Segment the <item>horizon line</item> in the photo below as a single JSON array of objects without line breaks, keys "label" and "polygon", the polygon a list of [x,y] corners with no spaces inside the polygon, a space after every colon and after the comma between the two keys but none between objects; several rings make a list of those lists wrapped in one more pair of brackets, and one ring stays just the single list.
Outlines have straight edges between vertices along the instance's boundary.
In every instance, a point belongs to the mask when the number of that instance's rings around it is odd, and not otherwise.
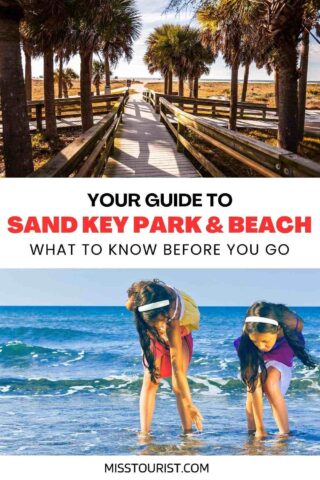
[{"label": "horizon line", "polygon": [[[70,305],[66,304],[58,305],[39,305],[33,304],[35,305],[0,305],[0,308],[8,308],[25,307],[23,308],[30,307],[45,307],[52,308],[56,307],[83,308],[94,308],[98,307],[103,308],[109,307],[114,308],[126,308],[125,305]],[[198,305],[199,308],[248,308],[248,305]],[[320,308],[320,305],[306,305],[300,304],[302,305],[291,305],[290,308],[297,308],[301,307],[310,308]]]}]

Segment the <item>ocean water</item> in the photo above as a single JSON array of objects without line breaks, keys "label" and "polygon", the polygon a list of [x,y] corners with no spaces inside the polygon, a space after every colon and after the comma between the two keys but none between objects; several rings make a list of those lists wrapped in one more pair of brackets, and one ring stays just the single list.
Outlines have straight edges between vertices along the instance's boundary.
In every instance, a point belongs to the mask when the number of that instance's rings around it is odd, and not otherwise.
[{"label": "ocean water", "polygon": [[[244,455],[283,454],[320,455],[320,369],[308,370],[297,360],[290,390],[286,396],[292,433],[287,439],[278,439],[269,406],[265,402],[265,420],[270,436],[261,442],[247,436],[245,414],[245,389],[238,378],[238,361],[232,342],[240,333],[245,309],[238,307],[201,307],[201,329],[194,333],[194,355],[189,371],[189,380],[194,400],[204,416],[204,433],[187,436],[181,435],[180,423],[169,381],[164,380],[159,390],[151,437],[147,442],[138,438],[139,418],[138,407],[142,376],[141,353],[131,314],[121,307],[0,307],[0,454],[37,455],[154,455],[162,454],[193,455]],[[305,337],[310,351],[319,359],[320,319],[320,308],[295,308],[305,321]]]}]

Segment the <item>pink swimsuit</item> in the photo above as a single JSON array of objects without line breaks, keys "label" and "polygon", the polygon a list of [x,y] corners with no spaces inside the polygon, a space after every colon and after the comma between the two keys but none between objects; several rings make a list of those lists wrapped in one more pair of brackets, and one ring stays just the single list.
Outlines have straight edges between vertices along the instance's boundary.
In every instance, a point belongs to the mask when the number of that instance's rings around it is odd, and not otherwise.
[{"label": "pink swimsuit", "polygon": [[[151,350],[156,360],[161,358],[160,375],[161,378],[172,377],[172,369],[171,362],[169,345],[164,345],[157,340],[151,339]],[[186,331],[185,327],[180,327],[182,341],[185,341],[188,347],[189,351],[189,363],[191,362],[193,351],[193,341],[192,334]]]}]

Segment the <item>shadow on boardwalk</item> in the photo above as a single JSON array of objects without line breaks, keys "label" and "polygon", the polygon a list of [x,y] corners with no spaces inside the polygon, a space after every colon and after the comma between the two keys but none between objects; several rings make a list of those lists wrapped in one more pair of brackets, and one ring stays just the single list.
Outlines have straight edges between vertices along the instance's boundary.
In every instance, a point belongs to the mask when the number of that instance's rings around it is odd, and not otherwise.
[{"label": "shadow on boardwalk", "polygon": [[159,120],[149,105],[143,101],[141,95],[137,94],[130,97],[126,107],[122,125],[118,130],[115,142],[114,154],[109,158],[105,176],[111,177],[198,177],[199,174],[188,158],[184,154],[177,152],[176,145],[174,141],[163,124]]}]

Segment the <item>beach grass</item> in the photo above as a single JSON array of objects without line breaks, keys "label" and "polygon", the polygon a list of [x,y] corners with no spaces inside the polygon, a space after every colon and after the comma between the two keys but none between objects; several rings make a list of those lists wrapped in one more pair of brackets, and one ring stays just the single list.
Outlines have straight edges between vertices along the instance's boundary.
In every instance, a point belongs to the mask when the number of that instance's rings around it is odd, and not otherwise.
[{"label": "beach grass", "polygon": [[[298,153],[302,156],[310,159],[320,163],[320,137],[319,137],[306,133],[303,141],[299,143]],[[258,140],[262,141],[275,147],[278,147],[277,134],[276,130],[245,129],[240,132]]]},{"label": "beach grass", "polygon": [[[44,83],[43,79],[32,79],[32,100],[42,100],[44,97]],[[73,80],[73,87],[69,89],[69,97],[75,96],[79,96],[80,90],[80,80]],[[111,91],[115,90],[119,88],[126,87],[126,82],[115,80],[111,80]],[[58,98],[58,86],[59,85],[55,84],[55,97]],[[104,92],[104,85],[102,84],[100,88],[102,95]],[[92,85],[91,89],[93,93],[97,90],[94,85]]]},{"label": "beach grass", "polygon": [[[250,102],[265,103],[270,107],[275,107],[275,100],[274,83],[262,83],[249,83],[248,86],[246,101]],[[209,81],[211,82],[201,81],[199,85],[199,98],[208,98],[212,96],[230,98],[230,82],[219,82]],[[307,91],[307,98],[306,107],[309,109],[320,109],[320,85],[310,84],[309,83]],[[144,87],[157,91],[155,92],[163,93],[164,86],[164,82],[148,82]],[[178,82],[173,82],[173,91],[178,92]],[[189,90],[187,82],[185,82],[185,95],[188,96]],[[240,82],[239,87],[239,100],[241,97],[242,85]]]}]

